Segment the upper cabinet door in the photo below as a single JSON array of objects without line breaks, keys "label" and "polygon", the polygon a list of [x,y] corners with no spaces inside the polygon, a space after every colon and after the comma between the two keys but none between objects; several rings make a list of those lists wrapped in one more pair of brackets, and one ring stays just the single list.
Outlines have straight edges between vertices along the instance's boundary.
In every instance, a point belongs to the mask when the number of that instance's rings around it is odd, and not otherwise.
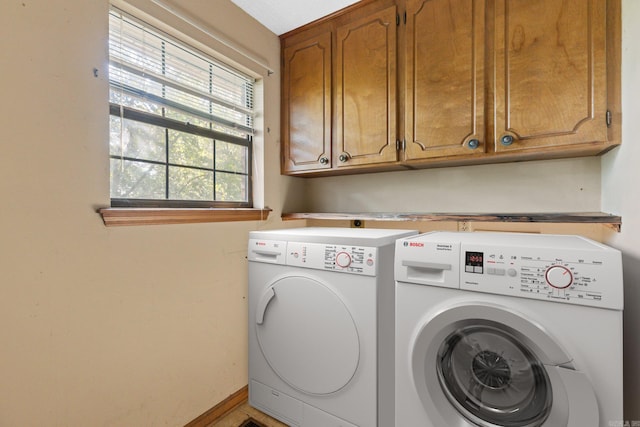
[{"label": "upper cabinet door", "polygon": [[495,4],[495,53],[494,57],[495,77],[495,126],[494,142],[496,152],[607,141],[606,112],[607,106],[606,53],[606,0],[559,1],[555,0],[497,0]]},{"label": "upper cabinet door", "polygon": [[340,167],[397,161],[396,143],[397,133],[396,87],[397,83],[396,59],[397,49],[396,44],[397,30],[395,5],[337,28],[336,83],[336,141],[335,166]]},{"label": "upper cabinet door", "polygon": [[331,32],[326,32],[315,37],[284,48],[283,53],[283,86],[282,121],[283,128],[282,173],[327,169],[331,168],[331,58]]},{"label": "upper cabinet door", "polygon": [[407,0],[406,5],[406,35],[405,48],[406,66],[405,73],[406,95],[404,110],[406,142],[405,160],[421,159],[446,156],[481,154],[485,152],[484,75],[485,10],[483,1],[469,0]]}]

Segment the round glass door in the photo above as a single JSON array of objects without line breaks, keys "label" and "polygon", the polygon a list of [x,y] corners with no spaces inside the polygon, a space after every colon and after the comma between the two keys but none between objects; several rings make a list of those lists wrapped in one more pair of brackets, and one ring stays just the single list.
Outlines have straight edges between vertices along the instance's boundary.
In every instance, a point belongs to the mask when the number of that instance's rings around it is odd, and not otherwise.
[{"label": "round glass door", "polygon": [[482,426],[531,427],[540,426],[550,414],[553,398],[551,383],[543,365],[531,351],[502,325],[478,321],[467,326],[459,328],[447,336],[440,346],[437,358],[437,374],[440,385],[449,400],[460,413],[475,424]]},{"label": "round glass door", "polygon": [[360,358],[360,343],[356,326],[349,310],[338,294],[322,283],[307,277],[297,276],[289,276],[278,280],[268,288],[263,296],[264,304],[258,304],[256,318],[261,319],[256,326],[257,339],[263,355],[275,373],[284,381],[297,390],[311,394],[329,394],[339,390],[349,383],[355,374]]}]

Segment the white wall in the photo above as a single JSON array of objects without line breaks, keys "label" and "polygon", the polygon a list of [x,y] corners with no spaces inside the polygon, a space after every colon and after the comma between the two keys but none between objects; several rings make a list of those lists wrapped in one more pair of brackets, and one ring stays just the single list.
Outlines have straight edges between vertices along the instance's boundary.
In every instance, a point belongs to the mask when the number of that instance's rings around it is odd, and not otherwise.
[{"label": "white wall", "polygon": [[[265,204],[274,210],[268,222],[257,222],[105,228],[95,208],[109,206],[107,46],[107,0],[2,0],[0,4],[0,311],[0,426],[138,426],[183,425],[247,384],[246,305],[246,242],[250,229],[284,226],[279,219],[284,204],[295,204],[301,181],[279,176],[279,39],[227,1],[183,0],[179,4],[242,45],[251,45],[272,63],[277,73],[264,79],[263,92],[268,109],[258,114],[271,133],[261,132],[258,138],[265,147]],[[208,38],[179,22],[172,22],[205,44],[214,45]],[[148,1],[139,1],[147,11],[169,19]],[[265,71],[236,56],[238,63],[266,75]]]},{"label": "white wall", "polygon": [[640,19],[640,3],[636,0],[622,0],[622,26],[623,30],[622,43],[622,100],[623,122],[622,132],[623,146],[602,157],[602,209],[607,212],[621,214],[623,223],[621,233],[615,234],[607,243],[622,250],[625,286],[624,334],[625,404],[626,419],[640,421],[640,343],[640,191],[638,187],[640,183],[640,145],[636,142],[640,131],[640,44],[640,28],[637,24]]},{"label": "white wall", "polygon": [[458,167],[310,179],[307,185],[310,196],[309,211],[330,212],[477,212],[492,213],[600,211],[600,159],[593,157],[587,158]]}]

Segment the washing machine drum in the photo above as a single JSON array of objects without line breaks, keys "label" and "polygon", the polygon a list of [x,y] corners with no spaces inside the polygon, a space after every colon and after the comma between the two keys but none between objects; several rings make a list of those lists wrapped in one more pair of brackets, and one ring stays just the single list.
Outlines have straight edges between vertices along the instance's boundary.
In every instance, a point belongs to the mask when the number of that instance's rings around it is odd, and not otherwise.
[{"label": "washing machine drum", "polygon": [[540,425],[549,415],[553,398],[553,393],[548,375],[539,359],[522,343],[508,332],[493,326],[473,324],[459,329],[452,333],[443,341],[438,352],[437,369],[439,383],[451,403],[471,421],[503,426],[531,426]]},{"label": "washing machine drum", "polygon": [[592,386],[587,377],[572,365],[572,358],[552,336],[535,322],[510,308],[488,304],[461,304],[441,311],[426,320],[415,335],[411,357],[412,374],[417,393],[433,426],[530,427],[597,427],[599,418],[598,406]]}]

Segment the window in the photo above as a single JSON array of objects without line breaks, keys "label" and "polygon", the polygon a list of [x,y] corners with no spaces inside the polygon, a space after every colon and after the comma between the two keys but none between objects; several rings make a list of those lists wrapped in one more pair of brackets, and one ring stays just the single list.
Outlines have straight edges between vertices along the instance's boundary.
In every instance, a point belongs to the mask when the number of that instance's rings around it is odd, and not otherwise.
[{"label": "window", "polygon": [[111,9],[109,16],[110,147],[110,166],[111,202],[113,207],[251,207],[251,188],[254,80],[243,74],[202,54],[165,34],[116,9]]}]

